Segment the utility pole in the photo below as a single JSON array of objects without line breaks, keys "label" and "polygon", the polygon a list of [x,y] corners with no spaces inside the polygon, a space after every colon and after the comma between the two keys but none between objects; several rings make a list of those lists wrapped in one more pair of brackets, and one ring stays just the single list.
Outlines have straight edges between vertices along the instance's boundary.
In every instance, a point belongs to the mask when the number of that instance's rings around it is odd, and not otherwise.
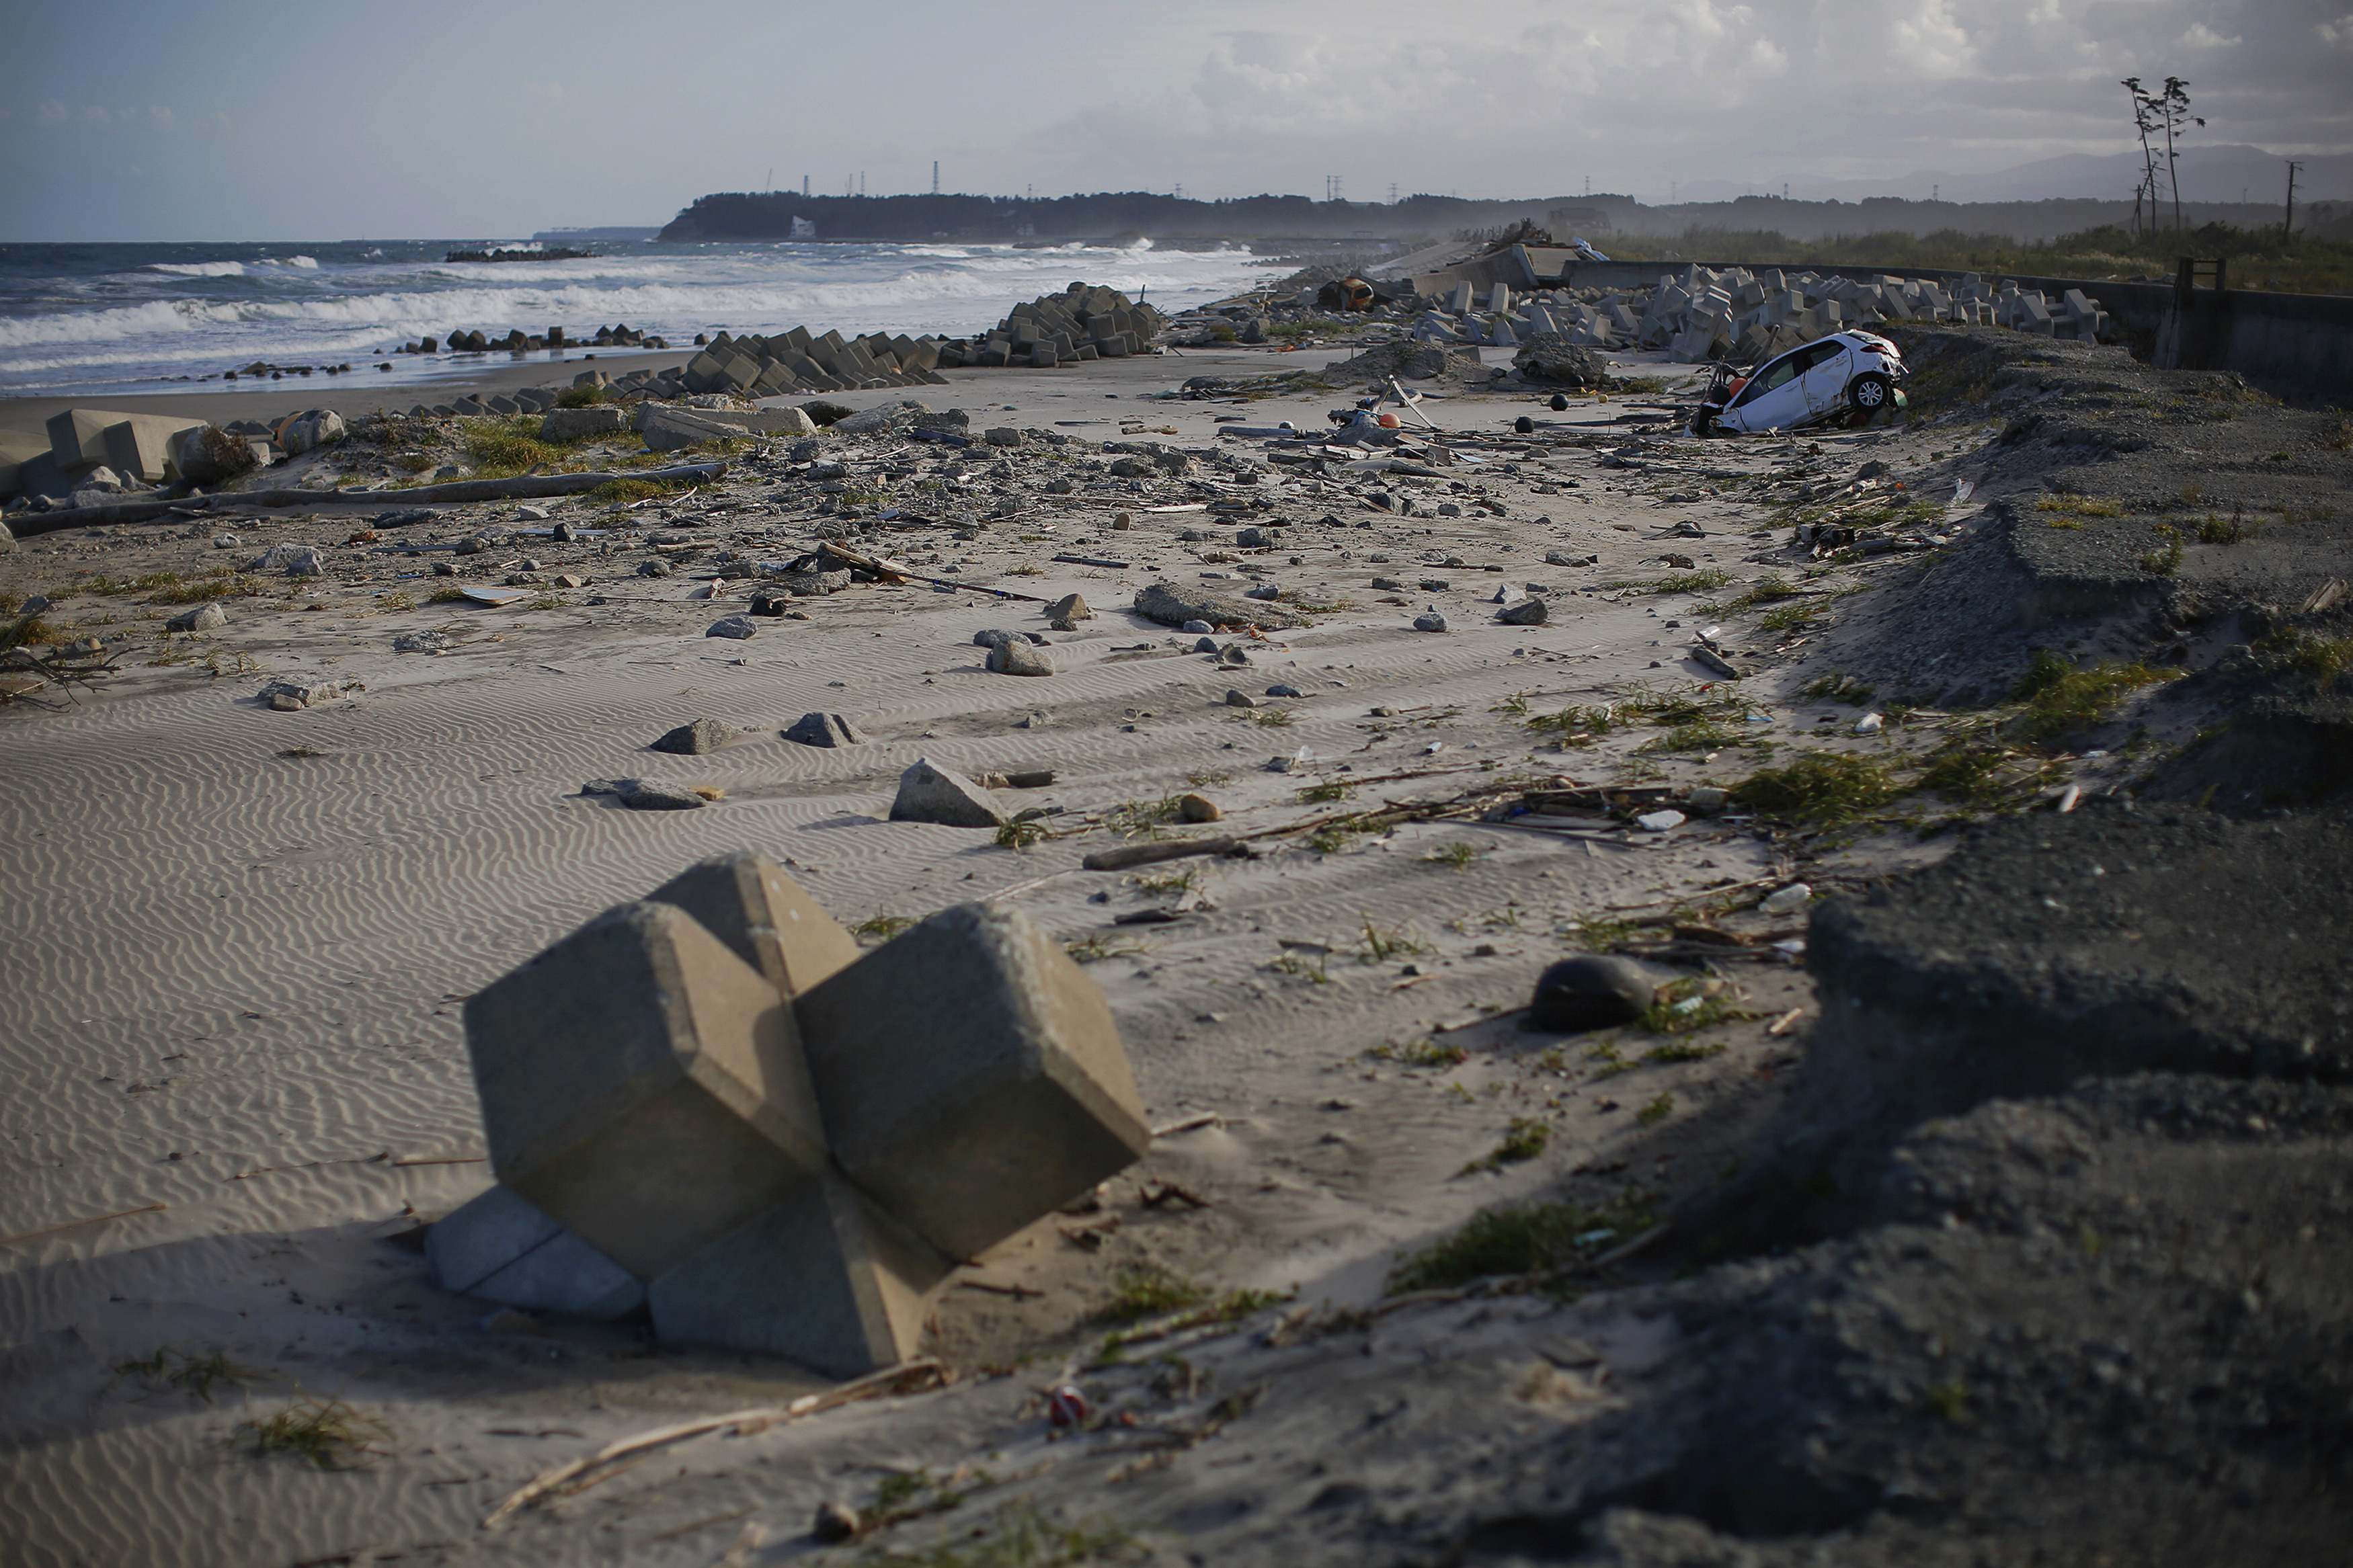
[{"label": "utility pole", "polygon": [[1933,204],[1940,201],[1940,183],[1932,183],[1932,192],[1931,200]]},{"label": "utility pole", "polygon": [[2288,164],[2286,201],[2283,229],[2283,247],[2292,243],[2294,202],[2294,197],[2296,177],[2303,165],[2301,161],[2290,160]]},{"label": "utility pole", "polygon": [[763,189],[769,194],[774,194],[776,188],[774,184],[774,173],[773,166],[769,166],[766,180]]},{"label": "utility pole", "polygon": [[802,184],[802,195],[805,200],[812,195],[811,184],[811,177],[808,174],[805,173]]},{"label": "utility pole", "polygon": [[940,166],[938,159],[934,159],[932,165],[932,178],[931,194],[936,195],[940,194]]}]

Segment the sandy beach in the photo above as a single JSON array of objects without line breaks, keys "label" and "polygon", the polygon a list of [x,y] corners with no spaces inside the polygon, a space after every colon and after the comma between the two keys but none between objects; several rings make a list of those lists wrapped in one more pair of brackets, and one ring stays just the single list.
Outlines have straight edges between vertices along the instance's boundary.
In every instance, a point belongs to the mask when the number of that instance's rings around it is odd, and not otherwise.
[{"label": "sandy beach", "polygon": [[[767,1563],[800,1560],[819,1502],[866,1500],[894,1472],[965,1500],[909,1540],[1019,1505],[1176,1552],[1316,1552],[1324,1508],[1408,1557],[1447,1539],[1480,1474],[1675,1390],[1703,1332],[1651,1301],[1644,1222],[1728,1181],[1783,1103],[1819,1010],[1802,914],[1757,903],[1801,877],[1819,898],[1941,858],[1953,838],[1886,828],[1814,842],[1695,809],[1664,830],[1490,810],[1532,788],[1727,786],[1802,746],[1899,761],[1936,744],[1936,717],[1881,729],[1817,682],[1860,648],[1903,556],[1812,562],[1778,524],[1767,481],[1849,486],[1866,462],[1936,499],[1932,536],[1960,552],[2032,478],[2001,470],[1980,420],[1704,445],[1667,432],[1656,393],[1545,401],[1445,384],[1421,406],[1477,460],[1425,476],[1282,469],[1218,420],[1319,427],[1349,392],[1306,386],[1254,400],[1155,398],[1189,378],[1319,369],[1337,353],[1233,350],[951,375],[947,387],[839,396],[860,409],[912,397],[1025,433],[1016,447],[953,452],[890,436],[820,437],[859,484],[996,511],[969,539],[918,525],[857,535],[933,583],[852,584],[738,642],[703,636],[756,585],[721,563],[807,549],[828,498],[772,440],[691,496],[448,508],[436,521],[363,534],[380,501],[43,534],[0,556],[0,591],[50,595],[59,632],[108,637],[119,674],[0,714],[5,1120],[0,1339],[8,1347],[0,1531],[23,1563]],[[594,915],[709,854],[748,847],[772,854],[841,921],[872,931],[976,899],[1012,904],[1071,949],[1108,995],[1160,1139],[1083,1214],[1052,1215],[959,1271],[936,1296],[925,1345],[955,1375],[947,1389],[681,1444],[593,1489],[483,1521],[539,1471],[671,1422],[780,1405],[823,1384],[776,1361],[655,1346],[643,1332],[501,1310],[437,1288],[417,1235],[490,1184],[459,1016],[463,998]],[[1567,950],[1642,925],[1728,933],[1702,1026],[1569,1037],[1520,1027],[1535,975]],[[1576,1203],[1632,1250],[1601,1293],[1384,1296],[1398,1263],[1494,1204],[1540,1195]],[[920,756],[972,773],[1050,768],[1038,843],[886,818],[899,773]],[[1155,581],[1231,593],[1271,582],[1309,623],[1211,653],[1129,607]],[[166,635],[171,606],[110,584],[239,571],[277,542],[320,547],[324,575],[239,589],[216,633]],[[1082,857],[1169,826],[1164,802],[1204,793],[1260,853],[1107,875]],[[1115,1357],[1102,1343],[1122,1272],[1149,1265],[1237,1309]],[[465,571],[534,578],[532,598],[503,611],[432,601],[438,547],[484,529],[564,522],[584,537],[514,534]],[[309,1401],[341,1402],[358,1446],[337,1469],[253,1454],[255,1424]],[[976,631],[1044,631],[1042,603],[1072,592],[1095,616],[1047,639],[1050,678],[988,674]],[[1125,1426],[1056,1442],[1039,1393],[1073,1377]],[[628,774],[711,792],[707,809],[634,813],[581,784]],[[352,683],[348,695],[283,713],[256,700],[267,679],[301,675]],[[1105,440],[1201,454],[1145,479],[1108,476]],[[778,733],[816,710],[849,716],[866,744],[815,751]],[[665,730],[707,716],[740,731],[712,755],[649,752]],[[1528,721],[1630,702],[1626,722],[1583,736]],[[1768,624],[1768,577],[1837,607]],[[1427,808],[1360,834],[1314,826],[1388,802]],[[1504,584],[1546,599],[1546,625],[1497,624]],[[1703,630],[1748,671],[1736,689],[1690,654]],[[1691,368],[1629,353],[1621,370],[1676,385]],[[2124,763],[2095,751],[2070,775],[2095,794]],[[1241,546],[1237,531],[1281,522],[1272,548]],[[396,653],[395,638],[434,631],[440,652]],[[676,572],[638,574],[669,541]],[[1420,1473],[1442,1439],[1451,1479]]]}]

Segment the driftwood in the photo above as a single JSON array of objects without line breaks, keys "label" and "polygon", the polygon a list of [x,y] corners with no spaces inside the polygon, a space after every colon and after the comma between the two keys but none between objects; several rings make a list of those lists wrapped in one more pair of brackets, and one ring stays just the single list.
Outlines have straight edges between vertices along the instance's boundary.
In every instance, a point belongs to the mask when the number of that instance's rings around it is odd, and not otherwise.
[{"label": "driftwood", "polygon": [[1176,859],[1201,856],[1232,856],[1242,850],[1242,840],[1229,837],[1139,844],[1104,850],[1086,856],[1082,864],[1086,870],[1113,871]]},{"label": "driftwood", "polygon": [[555,498],[577,494],[617,481],[666,482],[714,479],[723,476],[728,465],[723,460],[634,471],[522,476],[505,479],[467,480],[395,490],[322,490],[280,489],[187,497],[180,500],[132,501],[17,514],[7,521],[10,531],[19,539],[73,528],[147,521],[186,516],[225,506],[272,508],[399,504],[407,505]]},{"label": "driftwood", "polygon": [[876,1395],[908,1394],[944,1385],[950,1378],[940,1362],[925,1356],[780,1405],[750,1408],[663,1427],[612,1442],[593,1455],[546,1470],[501,1502],[481,1522],[487,1531],[546,1497],[577,1492],[614,1475],[624,1464],[653,1449],[726,1429],[748,1436],[780,1422],[794,1420]]}]

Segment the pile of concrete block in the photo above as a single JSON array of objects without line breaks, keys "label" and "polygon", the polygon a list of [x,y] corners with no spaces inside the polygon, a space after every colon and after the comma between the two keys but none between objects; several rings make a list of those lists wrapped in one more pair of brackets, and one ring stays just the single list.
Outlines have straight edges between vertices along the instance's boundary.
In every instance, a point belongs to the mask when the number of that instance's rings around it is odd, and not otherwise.
[{"label": "pile of concrete block", "polygon": [[1541,333],[1554,333],[1580,348],[1655,348],[1693,363],[1721,357],[1752,363],[1841,330],[1911,321],[1998,324],[2042,334],[2094,341],[2109,325],[2096,300],[2071,289],[2054,304],[2042,292],[1970,275],[1952,284],[1886,275],[1860,279],[1775,269],[1710,268],[1694,264],[1637,289],[1552,288],[1525,292],[1498,281],[1482,290],[1458,280],[1440,301],[1425,301],[1410,330],[1418,342],[1513,348]]},{"label": "pile of concrete block", "polygon": [[846,340],[833,330],[814,336],[804,326],[769,336],[733,337],[723,331],[712,337],[675,378],[688,394],[726,393],[754,398],[805,393],[944,384],[935,368],[942,362],[939,340],[879,333]]},{"label": "pile of concrete block", "polygon": [[616,347],[668,348],[667,339],[622,325],[600,326],[589,336],[575,335],[561,325],[552,325],[536,334],[516,328],[495,337],[478,330],[452,330],[444,340],[429,336],[403,343],[387,352],[412,354],[437,354],[445,351],[452,354],[496,352],[523,353],[581,347]]},{"label": "pile of concrete block", "polygon": [[1150,1134],[1125,1054],[1103,994],[1062,951],[1018,913],[977,903],[947,910],[867,952],[770,859],[748,852],[702,862],[640,900],[607,911],[467,1001],[468,1045],[497,1186],[428,1228],[426,1250],[444,1287],[516,1306],[607,1320],[647,1312],[658,1340],[776,1353],[845,1378],[902,1360],[915,1350],[930,1292],[954,1268],[1086,1192],[1145,1152]]},{"label": "pile of concrete block", "polygon": [[1073,281],[1061,295],[1047,295],[1016,307],[995,330],[971,340],[942,345],[940,363],[947,367],[1049,367],[1102,358],[1120,358],[1145,353],[1166,324],[1162,313],[1149,304],[1132,301],[1119,290]]},{"label": "pile of concrete block", "polygon": [[[249,446],[248,453],[225,455],[232,442],[190,443],[190,436],[211,428],[202,419],[75,407],[48,417],[43,436],[15,432],[0,435],[0,500],[21,494],[40,497],[77,496],[76,504],[88,504],[160,484],[181,481],[203,485],[280,457],[278,427],[240,421],[227,433]],[[306,416],[293,416],[279,423],[281,428]]]}]

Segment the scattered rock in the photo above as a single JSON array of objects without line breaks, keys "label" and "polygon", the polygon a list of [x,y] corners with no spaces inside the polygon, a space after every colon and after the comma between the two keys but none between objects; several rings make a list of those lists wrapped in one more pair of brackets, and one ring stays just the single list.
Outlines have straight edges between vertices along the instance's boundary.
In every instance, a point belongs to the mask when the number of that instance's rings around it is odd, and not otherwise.
[{"label": "scattered rock", "polygon": [[735,615],[721,618],[708,627],[705,634],[706,637],[721,637],[739,640],[747,639],[756,635],[758,628],[753,618],[745,615]]},{"label": "scattered rock", "polygon": [[1054,667],[1047,656],[1025,638],[1018,638],[993,647],[987,655],[987,667],[991,672],[1018,676],[1039,677],[1054,674]]},{"label": "scattered rock", "polygon": [[1160,624],[1194,630],[1188,623],[1200,622],[1199,630],[1209,631],[1217,625],[1256,626],[1265,629],[1291,629],[1302,624],[1297,616],[1261,603],[1227,598],[1166,583],[1153,584],[1139,592],[1134,604],[1136,613]]},{"label": "scattered rock", "polygon": [[863,743],[863,738],[843,715],[813,710],[782,731],[782,739],[812,747],[833,748]]},{"label": "scattered rock", "polygon": [[401,634],[395,638],[393,646],[395,653],[410,654],[438,654],[451,645],[447,634],[437,629],[427,630]]},{"label": "scattered rock", "polygon": [[1234,708],[1244,709],[1254,709],[1261,706],[1258,700],[1236,689],[1229,689],[1224,699],[1225,705]]},{"label": "scattered rock", "polygon": [[295,416],[281,423],[275,433],[278,443],[290,456],[299,456],[344,439],[347,432],[343,419],[332,411],[311,410]]},{"label": "scattered rock", "polygon": [[677,754],[702,755],[719,750],[733,732],[733,728],[708,717],[697,719],[667,731],[650,743],[652,750]]},{"label": "scattered rock", "polygon": [[626,807],[637,810],[681,810],[700,808],[711,803],[704,796],[682,787],[652,781],[626,779],[614,781],[611,791]]},{"label": "scattered rock", "polygon": [[857,1539],[861,1528],[860,1517],[855,1510],[838,1501],[827,1500],[818,1507],[811,1531],[814,1539],[825,1544],[840,1543]]},{"label": "scattered rock", "polygon": [[1635,961],[1611,955],[1583,954],[1556,963],[1546,969],[1536,982],[1525,1026],[1540,1031],[1574,1033],[1624,1025],[1640,1018],[1653,1003],[1657,984],[1651,971]]},{"label": "scattered rock", "polygon": [[1448,631],[1448,622],[1443,615],[1433,609],[1416,617],[1412,627],[1419,632],[1441,633]]},{"label": "scattered rock", "polygon": [[294,677],[276,679],[265,685],[258,695],[269,705],[280,710],[294,710],[345,695],[352,688],[351,683],[335,679]]},{"label": "scattered rock", "polygon": [[1609,373],[1607,362],[1599,355],[1557,333],[1538,332],[1519,348],[1513,364],[1521,375],[1530,380],[1580,388],[1608,389],[1618,384]]},{"label": "scattered rock", "polygon": [[1306,695],[1303,689],[1286,683],[1277,683],[1267,688],[1265,694],[1270,697],[1296,699],[1303,698]]},{"label": "scattered rock", "polygon": [[1073,592],[1048,606],[1046,613],[1050,625],[1056,630],[1072,630],[1077,623],[1092,618],[1092,609],[1081,595]]},{"label": "scattered rock", "polygon": [[259,462],[251,442],[212,425],[199,425],[175,431],[167,440],[166,449],[171,470],[188,485],[211,489],[253,469]]},{"label": "scattered rock", "polygon": [[1529,596],[1509,605],[1499,613],[1497,618],[1500,623],[1519,626],[1545,625],[1548,617],[1547,603],[1540,598]]},{"label": "scattered rock", "polygon": [[255,571],[280,572],[290,576],[315,576],[323,574],[323,564],[319,551],[314,547],[280,542],[272,545],[252,564]]},{"label": "scattered rock", "polygon": [[1206,823],[1220,820],[1224,814],[1217,804],[1199,793],[1187,793],[1178,800],[1178,814],[1184,821],[1195,823]]},{"label": "scattered rock", "polygon": [[931,823],[958,826],[988,828],[1003,826],[1008,819],[1008,814],[988,792],[964,776],[939,768],[921,758],[902,773],[890,815],[891,820]]},{"label": "scattered rock", "polygon": [[227,616],[217,604],[205,604],[170,618],[165,624],[167,630],[176,632],[201,632],[216,630],[227,625]]},{"label": "scattered rock", "polygon": [[666,559],[658,557],[649,559],[638,563],[636,571],[638,575],[651,578],[665,577],[674,574],[674,565]]}]

